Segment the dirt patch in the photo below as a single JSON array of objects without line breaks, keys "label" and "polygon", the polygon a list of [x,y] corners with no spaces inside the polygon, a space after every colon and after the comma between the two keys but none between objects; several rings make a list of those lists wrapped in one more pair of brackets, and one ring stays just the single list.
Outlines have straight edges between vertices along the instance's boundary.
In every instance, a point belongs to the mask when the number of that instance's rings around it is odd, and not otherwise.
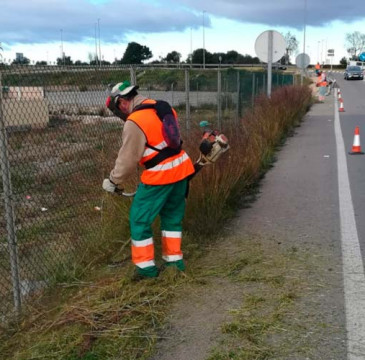
[{"label": "dirt patch", "polygon": [[206,355],[221,336],[221,332],[220,327],[222,323],[230,319],[229,310],[233,307],[239,306],[241,300],[240,287],[223,278],[213,277],[200,286],[191,286],[183,292],[183,299],[173,306],[170,317],[161,337],[157,352],[151,360],[168,360],[204,359]]},{"label": "dirt patch", "polygon": [[332,271],[327,271],[329,276],[322,278],[328,264],[324,257],[313,256],[309,251],[298,251],[296,247],[284,249],[281,245],[283,239],[264,235],[253,234],[245,236],[227,237],[211,248],[208,254],[197,267],[189,269],[194,280],[178,294],[179,300],[173,306],[169,317],[158,341],[156,353],[150,360],[253,359],[343,359],[343,352],[337,357],[328,357],[328,347],[324,345],[332,346],[334,341],[342,338],[341,329],[338,325],[329,323],[321,311],[320,304],[323,296],[329,295],[333,284]]}]

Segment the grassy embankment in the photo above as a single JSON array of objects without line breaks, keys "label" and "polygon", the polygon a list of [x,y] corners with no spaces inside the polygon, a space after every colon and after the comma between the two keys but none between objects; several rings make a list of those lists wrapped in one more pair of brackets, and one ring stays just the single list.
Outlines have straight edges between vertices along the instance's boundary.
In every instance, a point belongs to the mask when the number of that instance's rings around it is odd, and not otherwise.
[{"label": "grassy embankment", "polygon": [[[0,334],[0,352],[4,359],[90,360],[103,359],[147,359],[153,350],[166,316],[177,294],[183,294],[187,286],[202,286],[212,270],[196,266],[198,262],[222,233],[222,226],[234,213],[244,196],[252,193],[259,180],[272,164],[276,149],[301,121],[312,100],[310,90],[306,87],[289,87],[275,89],[270,100],[264,97],[258,99],[253,110],[246,113],[240,123],[225,124],[224,132],[230,140],[231,150],[215,165],[205,169],[192,181],[185,221],[183,248],[188,268],[186,276],[178,276],[174,273],[166,272],[158,279],[135,283],[129,281],[133,268],[129,261],[128,216],[129,201],[105,194],[103,205],[103,237],[96,242],[90,242],[78,264],[70,268],[69,281],[59,285],[58,289],[34,298],[29,313],[20,323],[9,327]],[[285,271],[286,266],[278,267],[288,261],[283,254],[269,254],[256,246],[248,246],[245,250],[245,261],[239,259],[233,264],[218,263],[215,272],[235,277],[249,263],[252,273],[248,275],[240,274],[240,281],[253,283],[253,273],[258,278],[268,278],[268,273]],[[273,325],[261,319],[259,332],[251,331],[246,339],[250,353],[261,359],[270,353],[267,345],[263,345],[262,350],[257,350],[263,333]],[[280,273],[269,280],[279,289],[277,299],[281,299],[281,311],[291,304],[294,297],[287,280]],[[185,141],[185,147],[193,158],[197,158],[196,136],[190,136]],[[224,332],[243,332],[236,322],[223,327]],[[251,304],[264,304],[263,296],[251,295]],[[256,319],[245,316],[247,333],[251,323],[258,321],[259,314],[255,313]],[[158,231],[158,223],[156,223],[157,260],[159,264]],[[229,359],[216,354],[214,359]],[[273,313],[277,326],[280,319]],[[239,355],[238,359],[252,358]]]}]

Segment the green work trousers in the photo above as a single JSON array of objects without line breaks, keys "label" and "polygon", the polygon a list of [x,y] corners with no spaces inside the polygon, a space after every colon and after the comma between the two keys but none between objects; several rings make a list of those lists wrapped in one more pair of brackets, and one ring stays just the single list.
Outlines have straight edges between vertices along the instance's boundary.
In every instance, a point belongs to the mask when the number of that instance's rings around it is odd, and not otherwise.
[{"label": "green work trousers", "polygon": [[[130,226],[132,242],[132,259],[133,257],[133,248],[141,251],[144,245],[148,240],[153,238],[152,224],[159,214],[161,223],[161,230],[166,232],[175,234],[182,231],[182,222],[185,211],[185,198],[187,187],[187,179],[183,180],[172,184],[164,185],[147,185],[142,183],[139,185],[130,210]],[[149,266],[141,266],[133,260],[137,267],[137,271],[142,275],[154,277],[158,275],[157,267],[150,262],[154,262],[154,253],[148,250],[143,260],[143,264],[149,264]],[[177,261],[177,266],[182,271],[184,266],[182,260]],[[146,250],[151,248],[151,243],[147,243]]]}]

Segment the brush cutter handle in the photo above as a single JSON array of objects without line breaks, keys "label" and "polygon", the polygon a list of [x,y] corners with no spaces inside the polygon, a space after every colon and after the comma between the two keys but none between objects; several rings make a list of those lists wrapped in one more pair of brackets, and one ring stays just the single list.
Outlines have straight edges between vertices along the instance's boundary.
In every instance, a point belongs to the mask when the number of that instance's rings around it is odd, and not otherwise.
[{"label": "brush cutter handle", "polygon": [[134,197],[137,191],[136,191],[129,193],[123,191],[119,194],[117,194],[125,197]]},{"label": "brush cutter handle", "polygon": [[124,189],[116,188],[114,192],[115,193],[120,196],[128,197],[132,197],[135,196],[135,195],[137,191],[131,192],[126,192]]},{"label": "brush cutter handle", "polygon": [[106,178],[108,179],[104,179],[103,184],[102,186],[105,191],[122,196],[129,197],[133,197],[136,193],[136,191],[132,192],[127,192],[123,189],[117,187],[117,185],[113,183],[110,179]]}]

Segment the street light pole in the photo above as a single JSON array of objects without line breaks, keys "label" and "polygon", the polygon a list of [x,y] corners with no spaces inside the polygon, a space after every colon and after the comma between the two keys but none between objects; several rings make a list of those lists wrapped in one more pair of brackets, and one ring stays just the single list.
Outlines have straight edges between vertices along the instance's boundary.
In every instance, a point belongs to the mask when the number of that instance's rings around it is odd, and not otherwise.
[{"label": "street light pole", "polygon": [[97,25],[95,22],[95,66],[97,66],[98,62],[98,57],[97,42]]},{"label": "street light pole", "polygon": [[205,70],[205,9],[203,12],[203,67]]},{"label": "street light pole", "polygon": [[192,46],[192,26],[190,29],[190,55],[191,65],[192,63],[192,57],[193,53]]},{"label": "street light pole", "polygon": [[98,29],[99,45],[99,64],[101,68],[101,63],[102,65],[101,60],[102,62],[101,58],[102,60],[101,52],[100,37],[100,20],[98,17]]},{"label": "street light pole", "polygon": [[[306,52],[306,22],[307,4],[307,0],[304,0],[304,18],[303,35],[303,54],[307,53]],[[303,85],[303,81],[305,69],[304,67],[301,72],[301,85]]]},{"label": "street light pole", "polygon": [[60,29],[61,37],[61,62],[64,66],[65,65],[65,61],[63,47],[63,29]]},{"label": "street light pole", "polygon": [[306,48],[305,44],[306,46],[306,21],[307,15],[306,17],[307,11],[307,0],[304,0],[305,4],[304,9],[304,23],[303,40],[303,53],[305,53]]}]

